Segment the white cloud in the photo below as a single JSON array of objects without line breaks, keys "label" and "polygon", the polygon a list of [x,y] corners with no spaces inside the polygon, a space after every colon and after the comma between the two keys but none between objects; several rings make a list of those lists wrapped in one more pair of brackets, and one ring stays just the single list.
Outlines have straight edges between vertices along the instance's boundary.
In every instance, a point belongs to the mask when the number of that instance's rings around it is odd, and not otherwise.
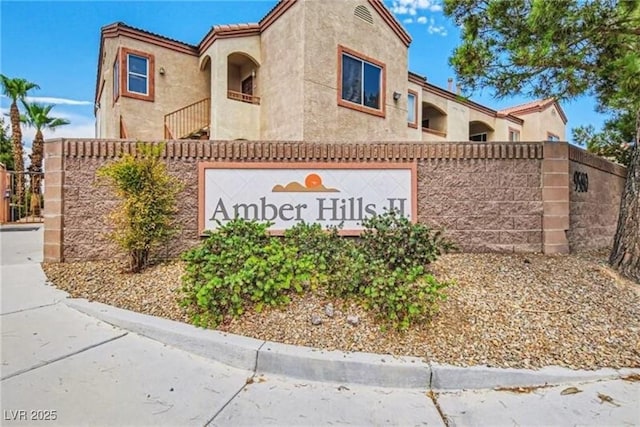
[{"label": "white cloud", "polygon": [[27,101],[32,102],[61,105],[93,105],[93,102],[87,101],[82,101],[63,98],[51,97],[26,97]]},{"label": "white cloud", "polygon": [[[93,102],[89,101],[82,101],[64,98],[52,97],[26,97],[26,101],[31,102],[60,105],[93,105]],[[2,95],[3,98],[8,98],[6,95]]]},{"label": "white cloud", "polygon": [[391,5],[392,12],[400,16],[405,15],[406,17],[401,21],[405,24],[411,24],[415,23],[420,24],[427,25],[427,30],[429,34],[443,36],[443,37],[447,35],[447,29],[442,25],[436,25],[435,19],[424,15],[425,12],[441,12],[443,9],[441,4],[441,0],[392,0]]},{"label": "white cloud", "polygon": [[430,24],[427,29],[428,33],[431,34],[443,36],[447,36],[447,32],[444,26],[438,26],[431,24]]},{"label": "white cloud", "polygon": [[439,0],[393,0],[391,8],[392,12],[399,15],[403,15],[408,14],[414,16],[416,15],[418,11],[425,11],[438,12],[442,11],[442,7]]}]

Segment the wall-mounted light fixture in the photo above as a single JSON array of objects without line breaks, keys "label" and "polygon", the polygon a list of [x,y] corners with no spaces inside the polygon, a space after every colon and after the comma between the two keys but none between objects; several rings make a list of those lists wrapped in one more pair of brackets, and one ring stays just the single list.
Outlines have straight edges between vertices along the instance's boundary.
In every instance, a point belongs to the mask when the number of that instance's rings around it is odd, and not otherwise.
[{"label": "wall-mounted light fixture", "polygon": [[159,72],[160,75],[164,75],[166,71],[165,71],[164,67],[160,67]]},{"label": "wall-mounted light fixture", "polygon": [[393,93],[393,97],[394,101],[398,101],[400,99],[401,95],[401,93],[394,91]]}]

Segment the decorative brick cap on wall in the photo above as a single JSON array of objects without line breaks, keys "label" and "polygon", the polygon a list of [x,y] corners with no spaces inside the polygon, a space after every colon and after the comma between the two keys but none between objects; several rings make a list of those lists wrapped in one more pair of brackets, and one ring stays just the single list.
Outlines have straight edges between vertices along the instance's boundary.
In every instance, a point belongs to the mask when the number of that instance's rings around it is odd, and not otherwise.
[{"label": "decorative brick cap on wall", "polygon": [[[262,161],[408,161],[424,159],[543,159],[543,142],[523,143],[504,142],[482,143],[456,142],[440,143],[369,142],[347,143],[283,142],[261,141],[201,141],[181,140],[179,141],[168,141],[163,154],[163,158],[184,158],[228,161],[235,160]],[[120,140],[74,139],[47,140],[47,144],[62,142],[63,157],[90,158],[114,158],[126,153],[135,154],[136,141]]]},{"label": "decorative brick cap on wall", "polygon": [[589,166],[621,177],[626,178],[627,174],[627,168],[618,164],[597,156],[582,149],[571,145],[569,145],[569,160]]}]

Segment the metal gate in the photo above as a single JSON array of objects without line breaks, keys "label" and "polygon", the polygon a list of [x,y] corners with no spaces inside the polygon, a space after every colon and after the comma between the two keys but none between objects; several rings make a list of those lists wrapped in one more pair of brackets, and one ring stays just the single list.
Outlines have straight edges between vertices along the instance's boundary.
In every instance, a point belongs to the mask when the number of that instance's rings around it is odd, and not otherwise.
[{"label": "metal gate", "polygon": [[44,196],[44,173],[40,172],[27,172],[19,173],[12,171],[4,171],[0,169],[1,174],[0,181],[0,190],[2,190],[0,205],[0,223],[35,223],[43,221]]}]

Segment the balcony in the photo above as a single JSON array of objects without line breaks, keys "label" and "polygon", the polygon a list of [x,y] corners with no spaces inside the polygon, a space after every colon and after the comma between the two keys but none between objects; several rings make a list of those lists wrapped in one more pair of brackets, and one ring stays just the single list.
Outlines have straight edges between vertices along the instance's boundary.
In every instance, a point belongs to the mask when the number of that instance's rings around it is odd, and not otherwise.
[{"label": "balcony", "polygon": [[227,98],[238,101],[260,105],[260,97],[251,95],[251,94],[239,92],[231,90],[227,90]]}]

